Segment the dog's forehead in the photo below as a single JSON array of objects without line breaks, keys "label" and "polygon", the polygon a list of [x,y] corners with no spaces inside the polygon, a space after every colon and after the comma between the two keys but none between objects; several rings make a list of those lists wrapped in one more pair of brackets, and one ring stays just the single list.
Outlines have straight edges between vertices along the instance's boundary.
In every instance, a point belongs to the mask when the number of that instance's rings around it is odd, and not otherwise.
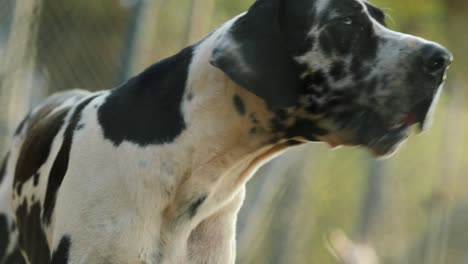
[{"label": "dog's forehead", "polygon": [[362,11],[364,8],[364,2],[359,0],[318,0],[316,3],[315,8],[316,12],[320,14],[331,14],[339,12],[339,13],[346,12],[355,12]]},{"label": "dog's forehead", "polygon": [[[327,55],[348,56],[358,56],[365,55],[362,59],[371,58],[375,58],[381,30],[375,30],[381,26],[386,27],[384,12],[367,1],[361,0],[302,0],[312,4],[311,11],[307,13],[312,17],[312,24],[309,20],[306,36],[306,39],[313,43],[321,45],[307,45],[308,48],[302,49],[295,54],[302,54],[314,51],[320,51]],[[352,45],[360,46],[360,49],[348,48]]]},{"label": "dog's forehead", "polygon": [[306,1],[313,3],[312,7],[314,15],[318,16],[321,20],[325,20],[339,16],[350,15],[360,13],[364,13],[371,19],[375,19],[377,23],[385,25],[385,15],[382,10],[366,0],[318,0],[314,1],[308,0]]}]

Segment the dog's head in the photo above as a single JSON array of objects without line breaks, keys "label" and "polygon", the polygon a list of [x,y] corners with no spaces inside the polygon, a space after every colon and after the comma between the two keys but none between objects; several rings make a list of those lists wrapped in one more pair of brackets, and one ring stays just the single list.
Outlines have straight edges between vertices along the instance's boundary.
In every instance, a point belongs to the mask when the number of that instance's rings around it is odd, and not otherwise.
[{"label": "dog's head", "polygon": [[271,125],[283,136],[325,141],[333,145],[365,145],[378,156],[392,153],[398,144],[406,138],[410,125],[417,124],[423,129],[445,78],[446,70],[453,56],[442,46],[417,37],[396,32],[386,28],[384,12],[364,0],[258,0],[246,14],[237,19],[227,32],[218,39],[212,57],[212,64],[223,71],[236,82],[264,100],[276,115]]}]

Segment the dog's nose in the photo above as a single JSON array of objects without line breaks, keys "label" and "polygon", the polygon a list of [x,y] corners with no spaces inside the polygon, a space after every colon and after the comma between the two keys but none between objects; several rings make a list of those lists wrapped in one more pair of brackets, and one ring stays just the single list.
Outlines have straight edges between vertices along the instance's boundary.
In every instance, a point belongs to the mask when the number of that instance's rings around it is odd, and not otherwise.
[{"label": "dog's nose", "polygon": [[435,75],[440,73],[444,71],[449,66],[453,59],[452,54],[445,48],[439,45],[430,43],[431,44],[425,44],[422,48],[423,70],[428,74]]}]

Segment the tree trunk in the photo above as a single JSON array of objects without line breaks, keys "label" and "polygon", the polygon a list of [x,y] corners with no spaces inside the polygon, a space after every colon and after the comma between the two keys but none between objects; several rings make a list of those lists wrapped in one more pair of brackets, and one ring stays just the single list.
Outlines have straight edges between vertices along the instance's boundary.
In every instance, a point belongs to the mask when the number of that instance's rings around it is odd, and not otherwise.
[{"label": "tree trunk", "polygon": [[6,47],[0,62],[0,104],[1,108],[0,115],[0,123],[6,129],[0,130],[0,151],[7,147],[6,140],[11,134],[19,120],[24,117],[30,105],[30,96],[32,89],[38,89],[32,85],[35,68],[36,45],[35,44],[39,25],[38,20],[40,14],[41,4],[42,0],[26,0],[22,1],[15,1],[15,5],[12,24]]}]

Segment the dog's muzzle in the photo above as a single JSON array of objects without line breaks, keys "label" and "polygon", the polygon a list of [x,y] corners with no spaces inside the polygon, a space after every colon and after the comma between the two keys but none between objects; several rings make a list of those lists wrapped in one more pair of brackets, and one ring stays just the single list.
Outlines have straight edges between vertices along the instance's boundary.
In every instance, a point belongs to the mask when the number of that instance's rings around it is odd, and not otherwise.
[{"label": "dog's muzzle", "polygon": [[402,125],[410,126],[414,124],[418,124],[419,129],[422,130],[426,127],[428,116],[440,89],[445,80],[448,67],[453,60],[453,56],[446,48],[434,43],[428,43],[421,47],[417,54],[413,72],[415,76],[411,86],[418,87],[412,95],[414,104],[402,121]]},{"label": "dog's muzzle", "polygon": [[409,128],[413,125],[417,124],[420,132],[428,126],[428,119],[437,100],[438,95],[445,80],[448,67],[453,60],[453,56],[446,48],[434,43],[426,43],[416,53],[412,73],[409,75],[411,86],[415,89],[411,96],[413,104],[403,116],[399,123],[390,128],[383,136],[373,139],[367,144],[375,155],[380,156],[387,155],[393,153],[399,144],[406,139],[409,133]]}]

